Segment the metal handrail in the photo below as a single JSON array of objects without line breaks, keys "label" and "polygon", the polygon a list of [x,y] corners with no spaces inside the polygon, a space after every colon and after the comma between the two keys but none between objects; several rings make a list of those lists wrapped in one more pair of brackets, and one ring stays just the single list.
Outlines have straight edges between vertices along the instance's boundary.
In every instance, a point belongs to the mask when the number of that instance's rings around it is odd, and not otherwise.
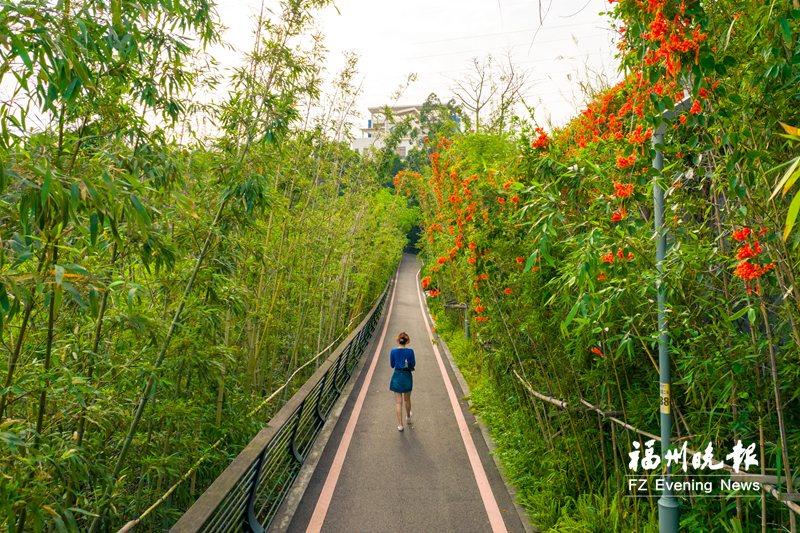
[{"label": "metal handrail", "polygon": [[244,531],[263,532],[269,525],[288,492],[325,421],[364,352],[380,317],[392,283],[390,281],[379,298],[361,322],[342,342],[256,436],[252,439],[232,462],[171,528],[170,532],[223,532]]}]

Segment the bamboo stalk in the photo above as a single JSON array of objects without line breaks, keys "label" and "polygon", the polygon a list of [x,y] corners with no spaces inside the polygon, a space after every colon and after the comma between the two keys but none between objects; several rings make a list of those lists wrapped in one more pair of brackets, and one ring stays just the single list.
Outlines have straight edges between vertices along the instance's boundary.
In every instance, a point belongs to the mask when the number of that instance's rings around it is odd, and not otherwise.
[{"label": "bamboo stalk", "polygon": [[[8,368],[4,384],[6,391],[11,385],[20,353],[22,348],[29,321],[34,305],[34,296],[32,293],[29,299],[26,303],[23,314],[22,320],[14,348],[9,361]],[[8,392],[4,392],[0,398],[0,423],[4,418],[4,414],[8,399]]]},{"label": "bamboo stalk", "polygon": [[[782,397],[780,389],[780,381],[777,368],[777,361],[771,328],[765,302],[762,296],[759,300],[761,313],[764,324],[767,341],[771,374],[773,385],[774,398],[776,403],[775,408],[777,417],[784,472],[786,479],[786,489],[789,494],[794,493],[792,475],[788,453],[788,440],[787,436],[783,410]],[[789,515],[791,533],[797,533],[797,524],[795,515],[791,513]],[[759,295],[762,293],[760,282],[757,286]]]},{"label": "bamboo stalk", "polygon": [[[52,361],[52,349],[54,334],[56,300],[56,296],[60,289],[54,281],[51,293],[51,299],[49,303],[44,366],[45,375],[49,372]],[[36,426],[36,433],[34,439],[34,446],[38,445],[44,421],[44,414],[46,407],[47,391],[51,380],[47,377],[40,393]],[[52,244],[51,259],[51,264],[56,266],[58,258],[58,243],[57,240]]]},{"label": "bamboo stalk", "polygon": [[[101,337],[103,321],[107,307],[109,295],[109,290],[105,290],[101,300],[96,321],[92,345],[92,350],[88,356],[87,367],[87,379],[91,381],[94,371],[94,358],[98,353]],[[78,422],[76,445],[80,447],[83,441],[85,430],[85,426],[87,407],[82,407]],[[113,267],[116,262],[118,254],[116,241],[112,246],[112,251],[111,266]]]},{"label": "bamboo stalk", "polygon": [[516,369],[512,369],[513,373],[531,395],[541,400],[552,404],[561,409],[567,409],[568,407],[567,402],[553,398],[540,393],[534,390],[531,385],[520,376]]}]

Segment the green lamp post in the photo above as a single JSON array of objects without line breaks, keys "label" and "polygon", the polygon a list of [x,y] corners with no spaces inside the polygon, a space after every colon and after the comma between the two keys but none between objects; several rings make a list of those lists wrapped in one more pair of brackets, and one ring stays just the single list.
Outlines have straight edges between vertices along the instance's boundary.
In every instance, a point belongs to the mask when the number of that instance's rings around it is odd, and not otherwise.
[{"label": "green lamp post", "polygon": [[[666,290],[664,276],[664,263],[667,243],[664,222],[664,191],[659,182],[660,175],[663,169],[663,147],[666,122],[688,109],[691,104],[691,99],[686,97],[673,108],[663,113],[662,120],[656,129],[652,140],[655,151],[653,166],[657,173],[653,181],[654,211],[654,224],[656,244],[656,251],[658,326],[659,377],[660,391],[660,429],[662,462],[670,446],[672,426],[670,399],[671,376],[669,354],[669,341],[666,314]],[[669,484],[670,474],[669,468],[665,464],[663,468],[665,482],[662,494],[658,501],[659,513],[659,533],[677,533],[679,526],[679,504]]]}]

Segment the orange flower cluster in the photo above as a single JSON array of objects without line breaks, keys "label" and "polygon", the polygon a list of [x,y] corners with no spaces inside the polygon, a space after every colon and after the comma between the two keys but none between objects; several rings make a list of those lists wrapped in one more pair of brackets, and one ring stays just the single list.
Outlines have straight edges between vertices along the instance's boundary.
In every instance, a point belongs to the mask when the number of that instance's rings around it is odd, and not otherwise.
[{"label": "orange flower cluster", "polygon": [[[496,217],[503,216],[520,205],[522,201],[517,177],[499,177],[494,170],[488,169],[485,174],[459,175],[461,166],[453,157],[455,150],[449,150],[447,146],[431,141],[429,146],[437,145],[430,155],[430,174],[424,177],[408,172],[400,172],[394,180],[397,190],[403,192],[413,187],[421,202],[427,203],[425,211],[429,214],[425,229],[430,248],[440,250],[438,256],[434,256],[434,263],[425,267],[428,274],[421,281],[430,298],[439,294],[435,281],[437,272],[453,269],[457,272],[465,268],[473,272],[475,292],[479,295],[488,288],[484,283],[490,276],[479,263],[496,264],[490,256],[491,252],[477,237],[486,233],[482,230],[492,230],[497,223]],[[538,148],[546,148],[551,140],[543,130],[539,130],[536,142]],[[475,319],[480,322],[486,321],[485,308],[478,300]],[[523,266],[526,258],[512,255],[507,262]],[[501,289],[507,297],[513,294],[512,287]]]},{"label": "orange flower cluster", "polygon": [[542,150],[547,148],[550,142],[550,140],[546,132],[542,128],[538,127],[535,129],[537,136],[531,143],[531,148]]},{"label": "orange flower cluster", "polygon": [[486,310],[485,306],[481,304],[481,297],[475,297],[474,299],[475,305],[474,310],[477,315],[473,318],[479,322],[485,322],[489,319],[483,314]]},{"label": "orange flower cluster", "polygon": [[701,44],[707,40],[707,36],[691,19],[686,16],[686,3],[682,1],[678,4],[673,16],[667,17],[664,13],[676,3],[669,0],[648,0],[645,10],[648,14],[653,16],[648,29],[642,36],[645,41],[649,41],[649,45],[644,57],[645,64],[649,66],[659,65],[664,68],[668,76],[674,78],[678,76],[684,63],[689,59],[696,63],[699,53]]},{"label": "orange flower cluster", "polygon": [[633,183],[627,183],[613,182],[614,190],[615,190],[614,195],[618,198],[622,199],[630,197],[633,191],[634,187]]},{"label": "orange flower cluster", "polygon": [[628,134],[627,139],[630,144],[637,145],[642,145],[652,137],[653,132],[652,128],[648,128],[647,130],[643,130],[643,127],[640,123],[633,131]]},{"label": "orange flower cluster", "polygon": [[601,262],[608,264],[613,264],[617,259],[621,261],[625,260],[630,261],[634,260],[635,256],[633,252],[629,252],[625,253],[622,248],[618,248],[616,254],[612,251],[610,251],[600,257]]},{"label": "orange flower cluster", "polygon": [[734,231],[732,235],[733,239],[739,242],[745,242],[752,232],[752,230],[748,227],[743,227],[742,229]]},{"label": "orange flower cluster", "polygon": [[636,154],[632,154],[626,157],[624,156],[617,156],[616,163],[616,167],[620,169],[625,169],[633,166],[637,159]]},{"label": "orange flower cluster", "polygon": [[[743,280],[747,294],[751,294],[754,288],[752,283],[774,269],[775,265],[774,262],[760,263],[753,261],[763,253],[763,249],[757,237],[762,237],[768,232],[767,228],[762,228],[756,236],[748,226],[733,232],[732,236],[735,241],[742,243],[736,253],[736,257],[739,261],[734,270],[734,275]],[[756,284],[755,289],[758,293],[758,284]]]},{"label": "orange flower cluster", "polygon": [[613,212],[611,218],[612,222],[619,222],[626,218],[627,216],[627,211],[624,206],[622,206]]},{"label": "orange flower cluster", "polygon": [[[626,198],[630,197],[633,191],[634,185],[630,183],[623,184],[615,181],[613,184],[615,192],[614,191],[614,196],[620,200],[620,204]],[[611,215],[611,220],[613,223],[617,223],[627,218],[628,212],[624,205],[620,205]]]}]

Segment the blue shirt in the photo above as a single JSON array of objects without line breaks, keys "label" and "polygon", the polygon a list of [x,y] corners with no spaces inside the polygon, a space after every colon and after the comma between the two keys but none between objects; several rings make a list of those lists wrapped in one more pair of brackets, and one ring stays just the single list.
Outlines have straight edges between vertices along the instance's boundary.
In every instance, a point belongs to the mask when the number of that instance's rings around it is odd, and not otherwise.
[{"label": "blue shirt", "polygon": [[407,368],[413,370],[415,366],[415,357],[413,349],[409,348],[396,348],[391,349],[390,356],[390,363],[392,368],[399,369]]}]

